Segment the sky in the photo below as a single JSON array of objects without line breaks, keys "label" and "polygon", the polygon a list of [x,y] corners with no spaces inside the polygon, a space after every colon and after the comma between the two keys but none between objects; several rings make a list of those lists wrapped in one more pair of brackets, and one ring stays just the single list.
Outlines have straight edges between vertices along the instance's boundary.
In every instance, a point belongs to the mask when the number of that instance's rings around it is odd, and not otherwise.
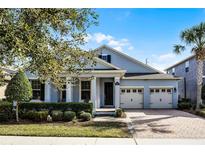
[{"label": "sky", "polygon": [[180,32],[185,29],[193,26],[205,21],[205,9],[98,9],[94,10],[99,14],[99,26],[93,26],[88,29],[88,36],[86,39],[87,43],[85,47],[87,49],[94,49],[104,44],[105,44],[127,54],[128,55],[135,58],[140,61],[145,63],[146,58],[149,65],[157,69],[162,70],[191,55],[190,48],[192,47],[187,47],[185,51],[181,55],[177,55],[173,53],[173,44],[182,44],[180,37]]}]

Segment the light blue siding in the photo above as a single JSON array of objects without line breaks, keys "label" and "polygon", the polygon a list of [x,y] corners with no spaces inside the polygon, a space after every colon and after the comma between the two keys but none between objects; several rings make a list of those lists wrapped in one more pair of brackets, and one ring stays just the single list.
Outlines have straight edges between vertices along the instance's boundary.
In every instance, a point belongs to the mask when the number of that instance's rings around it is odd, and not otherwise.
[{"label": "light blue siding", "polygon": [[148,68],[140,64],[136,64],[138,63],[131,61],[133,60],[128,59],[125,57],[106,48],[102,48],[99,52],[99,54],[107,54],[111,55],[111,63],[116,66],[122,69],[127,70],[127,73],[137,73],[135,72],[142,73],[152,73],[157,71],[150,69],[152,68]]},{"label": "light blue siding", "polygon": [[55,88],[55,87],[52,83],[51,86],[50,90],[51,98],[51,102],[58,102],[59,100],[59,92],[57,88]]},{"label": "light blue siding", "polygon": [[73,102],[79,102],[79,85],[78,84],[74,84],[76,85],[72,86],[73,88],[73,93],[72,91],[73,97]]},{"label": "light blue siding", "polygon": [[125,80],[121,80],[120,86],[144,86],[144,108],[149,108],[150,104],[150,86],[172,86],[176,88],[176,92],[173,91],[173,108],[177,108],[178,100],[178,93],[177,95],[178,89],[178,84],[176,80],[127,80],[123,79]]}]

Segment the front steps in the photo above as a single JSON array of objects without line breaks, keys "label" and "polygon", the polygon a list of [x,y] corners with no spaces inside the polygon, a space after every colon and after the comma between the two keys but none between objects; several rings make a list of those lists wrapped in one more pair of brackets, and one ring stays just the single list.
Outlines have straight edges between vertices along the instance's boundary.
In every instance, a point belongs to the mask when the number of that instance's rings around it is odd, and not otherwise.
[{"label": "front steps", "polygon": [[115,108],[99,108],[101,109],[96,109],[95,116],[114,116],[115,114]]}]

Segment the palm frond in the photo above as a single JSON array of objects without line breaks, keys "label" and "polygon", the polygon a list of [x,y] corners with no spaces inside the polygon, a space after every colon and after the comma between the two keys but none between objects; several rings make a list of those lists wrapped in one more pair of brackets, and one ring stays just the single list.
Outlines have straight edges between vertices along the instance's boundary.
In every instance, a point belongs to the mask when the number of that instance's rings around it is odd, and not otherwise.
[{"label": "palm frond", "polygon": [[177,44],[173,46],[174,48],[173,52],[177,54],[181,54],[181,52],[182,52],[186,49],[184,48],[186,47],[181,45]]}]

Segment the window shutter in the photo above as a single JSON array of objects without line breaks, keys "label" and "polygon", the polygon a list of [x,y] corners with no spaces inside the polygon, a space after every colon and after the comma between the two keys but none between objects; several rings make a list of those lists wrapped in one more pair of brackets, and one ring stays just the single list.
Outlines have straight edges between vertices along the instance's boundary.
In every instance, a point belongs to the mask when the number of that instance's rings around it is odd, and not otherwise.
[{"label": "window shutter", "polygon": [[41,84],[41,89],[40,96],[40,100],[44,101],[45,91],[45,84]]},{"label": "window shutter", "polygon": [[102,55],[97,56],[101,59],[102,59]]},{"label": "window shutter", "polygon": [[111,55],[107,55],[107,62],[111,63]]}]

